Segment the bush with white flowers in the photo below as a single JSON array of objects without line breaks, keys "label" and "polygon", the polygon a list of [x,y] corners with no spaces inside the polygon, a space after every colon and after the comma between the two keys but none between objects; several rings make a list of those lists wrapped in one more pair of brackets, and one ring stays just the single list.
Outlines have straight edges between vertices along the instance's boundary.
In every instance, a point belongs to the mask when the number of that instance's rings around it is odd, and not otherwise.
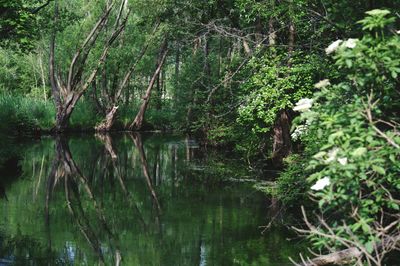
[{"label": "bush with white flowers", "polygon": [[[310,99],[304,99],[298,102],[293,110],[302,111],[300,120],[308,122],[306,146],[309,156],[305,165],[302,178],[307,178],[311,197],[318,201],[320,210],[324,215],[326,224],[330,229],[326,234],[335,235],[333,238],[314,235],[310,235],[316,246],[321,249],[327,247],[340,249],[346,246],[339,239],[358,241],[360,248],[371,254],[377,253],[378,243],[382,243],[383,236],[394,237],[399,234],[400,228],[400,84],[398,77],[400,73],[400,36],[388,27],[394,20],[389,11],[383,10],[367,11],[367,17],[360,22],[366,34],[360,39],[336,40],[326,49],[326,53],[333,56],[337,66],[345,77],[338,82],[324,80],[314,86],[320,90]],[[318,229],[324,231],[323,227]]]}]

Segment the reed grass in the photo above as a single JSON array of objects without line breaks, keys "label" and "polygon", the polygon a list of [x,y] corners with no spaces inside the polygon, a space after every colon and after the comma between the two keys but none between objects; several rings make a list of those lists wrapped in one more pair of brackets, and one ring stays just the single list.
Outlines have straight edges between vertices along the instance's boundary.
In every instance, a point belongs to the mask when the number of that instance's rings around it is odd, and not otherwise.
[{"label": "reed grass", "polygon": [[42,130],[50,130],[54,124],[55,112],[54,104],[52,102],[39,99],[8,94],[0,94],[0,133],[27,133]]}]

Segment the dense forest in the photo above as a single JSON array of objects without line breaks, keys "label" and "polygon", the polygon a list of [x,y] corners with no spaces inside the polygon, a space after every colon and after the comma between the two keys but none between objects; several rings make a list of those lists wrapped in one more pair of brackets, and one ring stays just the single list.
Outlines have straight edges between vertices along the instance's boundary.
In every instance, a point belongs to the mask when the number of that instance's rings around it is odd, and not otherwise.
[{"label": "dense forest", "polygon": [[302,265],[329,265],[333,264],[386,265],[388,259],[398,256],[400,237],[400,0],[220,0],[195,1],[177,0],[0,0],[0,142],[7,142],[7,136],[26,138],[87,132],[99,134],[123,131],[155,131],[188,133],[200,140],[202,145],[234,154],[250,169],[278,169],[279,173],[274,180],[256,185],[258,189],[275,198],[288,208],[301,209],[301,222],[291,229],[308,240],[314,253],[291,259]]}]

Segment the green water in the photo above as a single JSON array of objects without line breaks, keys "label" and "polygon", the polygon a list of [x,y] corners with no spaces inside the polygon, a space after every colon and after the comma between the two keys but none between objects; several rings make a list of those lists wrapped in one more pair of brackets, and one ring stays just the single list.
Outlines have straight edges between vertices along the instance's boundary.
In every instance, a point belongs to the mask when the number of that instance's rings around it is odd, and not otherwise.
[{"label": "green water", "polygon": [[270,207],[272,202],[246,182],[233,182],[225,179],[247,177],[246,168],[216,151],[204,150],[192,139],[180,136],[162,135],[125,135],[110,136],[78,136],[66,138],[48,138],[16,144],[6,139],[0,147],[0,214],[0,265],[291,265],[288,256],[296,257],[303,248],[301,243],[288,239],[294,237],[286,227],[276,221],[263,235],[261,226],[268,224],[276,215],[277,207]]}]

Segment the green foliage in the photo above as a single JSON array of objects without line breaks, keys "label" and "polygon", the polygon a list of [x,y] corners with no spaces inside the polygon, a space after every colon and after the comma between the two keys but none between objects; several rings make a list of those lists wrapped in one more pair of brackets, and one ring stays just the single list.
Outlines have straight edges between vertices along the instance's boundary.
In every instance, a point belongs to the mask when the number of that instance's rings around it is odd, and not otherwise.
[{"label": "green foliage", "polygon": [[166,130],[171,129],[171,125],[173,125],[175,120],[173,110],[169,109],[170,108],[163,107],[164,112],[160,112],[160,110],[155,109],[151,109],[147,111],[146,118],[146,122],[152,125],[155,129],[160,130]]},{"label": "green foliage", "polygon": [[248,66],[254,73],[251,77],[243,86],[244,102],[239,109],[239,115],[238,122],[247,125],[256,133],[267,133],[271,128],[279,111],[293,107],[294,103],[303,98],[310,96],[313,90],[313,86],[318,77],[319,73],[324,72],[321,68],[323,62],[315,55],[309,55],[302,53],[296,53],[289,60],[284,52],[274,51],[259,59],[255,58],[250,62]]},{"label": "green foliage", "polygon": [[7,0],[0,0],[0,36],[2,37],[0,40],[0,47],[12,48],[20,52],[24,52],[32,50],[35,48],[35,41],[39,39],[40,35],[39,32],[45,32],[48,28],[50,16],[46,15],[46,9],[40,9],[40,12],[36,12],[38,7],[42,6],[45,2],[38,0],[15,0],[11,1]]},{"label": "green foliage", "polygon": [[231,125],[227,125],[221,124],[223,125],[214,125],[214,126],[209,132],[209,139],[214,142],[220,145],[224,145],[229,144],[229,143],[237,138],[237,134],[235,131],[235,127]]},{"label": "green foliage", "polygon": [[30,25],[34,20],[34,16],[28,10],[24,8],[24,1],[20,0],[12,1],[2,0],[1,2],[0,0],[1,16],[0,24],[1,46],[11,45],[10,44],[11,41],[16,41],[22,49],[32,48],[32,43],[29,39],[32,33],[31,30],[34,28]]},{"label": "green foliage", "polygon": [[7,94],[0,94],[0,132],[12,134],[16,132],[22,134],[43,129],[49,129],[53,126],[55,114],[54,109],[54,105],[50,102],[37,99],[23,97],[21,96],[14,96]]},{"label": "green foliage", "polygon": [[[339,110],[328,112],[318,111],[318,117],[319,130],[316,134],[324,134],[319,136],[319,142],[322,148],[309,162],[308,170],[314,173],[308,178],[311,183],[328,176],[334,186],[317,194],[320,207],[326,212],[340,212],[346,214],[350,213],[357,209],[358,217],[346,217],[347,223],[355,234],[365,243],[372,241],[373,233],[370,228],[383,209],[389,213],[398,211],[399,207],[392,197],[396,197],[400,188],[400,182],[398,178],[400,174],[400,150],[391,145],[377,133],[365,116],[368,107],[359,100],[344,106]],[[343,232],[342,226],[337,226],[334,230],[347,238],[347,232]],[[387,133],[396,143],[400,144],[400,138],[395,136],[392,131]],[[321,126],[325,130],[320,130]]]},{"label": "green foliage", "polygon": [[[400,71],[399,51],[400,39],[397,34],[383,33],[382,22],[386,26],[394,21],[390,18],[381,19],[390,13],[376,10],[367,14],[367,18],[361,21],[365,29],[372,30],[380,29],[382,34],[366,34],[362,39],[355,41],[350,39],[340,44],[334,57],[337,65],[344,73],[346,78],[336,85],[324,87],[313,96],[316,103],[311,110],[302,114],[302,120],[307,121],[309,137],[313,139],[313,143],[306,158],[308,162],[304,173],[295,179],[300,180],[307,178],[310,185],[324,179],[330,182],[323,187],[314,186],[313,197],[318,200],[319,207],[324,216],[333,218],[326,221],[336,238],[328,238],[315,235],[310,235],[316,247],[344,247],[338,238],[354,241],[355,238],[369,253],[373,253],[373,245],[378,239],[379,228],[384,227],[393,222],[392,216],[399,212],[398,200],[400,188],[400,138],[396,124],[400,122],[398,114],[399,106],[398,81],[397,76]],[[399,224],[385,233],[389,235],[400,226]],[[289,169],[283,176],[287,176],[293,170]],[[391,123],[385,123],[390,119]]]},{"label": "green foliage", "polygon": [[308,183],[304,177],[304,169],[307,165],[307,161],[306,157],[298,155],[293,155],[285,159],[285,172],[281,173],[277,181],[277,188],[275,194],[279,200],[285,204],[285,206],[297,206],[300,204],[304,204],[305,201],[307,201]]},{"label": "green foliage", "polygon": [[47,59],[41,58],[41,55],[34,53],[25,54],[23,55],[10,49],[4,49],[0,48],[0,92],[5,92],[23,95],[29,94],[33,90],[38,90],[42,91],[38,96],[44,99],[44,95],[48,95],[48,87],[42,82],[46,83],[47,77],[46,67],[42,62]]},{"label": "green foliage", "polygon": [[360,24],[362,24],[363,28],[361,29],[366,30],[371,30],[369,31],[376,30],[380,30],[384,29],[387,25],[392,23],[395,22],[395,18],[391,16],[387,17],[391,12],[388,10],[373,9],[375,10],[368,11],[366,12],[367,16],[362,20],[359,21]]},{"label": "green foliage", "polygon": [[85,99],[81,99],[83,100],[79,101],[73,113],[72,114],[70,121],[70,125],[72,129],[77,130],[93,130],[96,124],[100,122],[102,118],[96,111],[95,108],[94,104],[92,102]]}]

